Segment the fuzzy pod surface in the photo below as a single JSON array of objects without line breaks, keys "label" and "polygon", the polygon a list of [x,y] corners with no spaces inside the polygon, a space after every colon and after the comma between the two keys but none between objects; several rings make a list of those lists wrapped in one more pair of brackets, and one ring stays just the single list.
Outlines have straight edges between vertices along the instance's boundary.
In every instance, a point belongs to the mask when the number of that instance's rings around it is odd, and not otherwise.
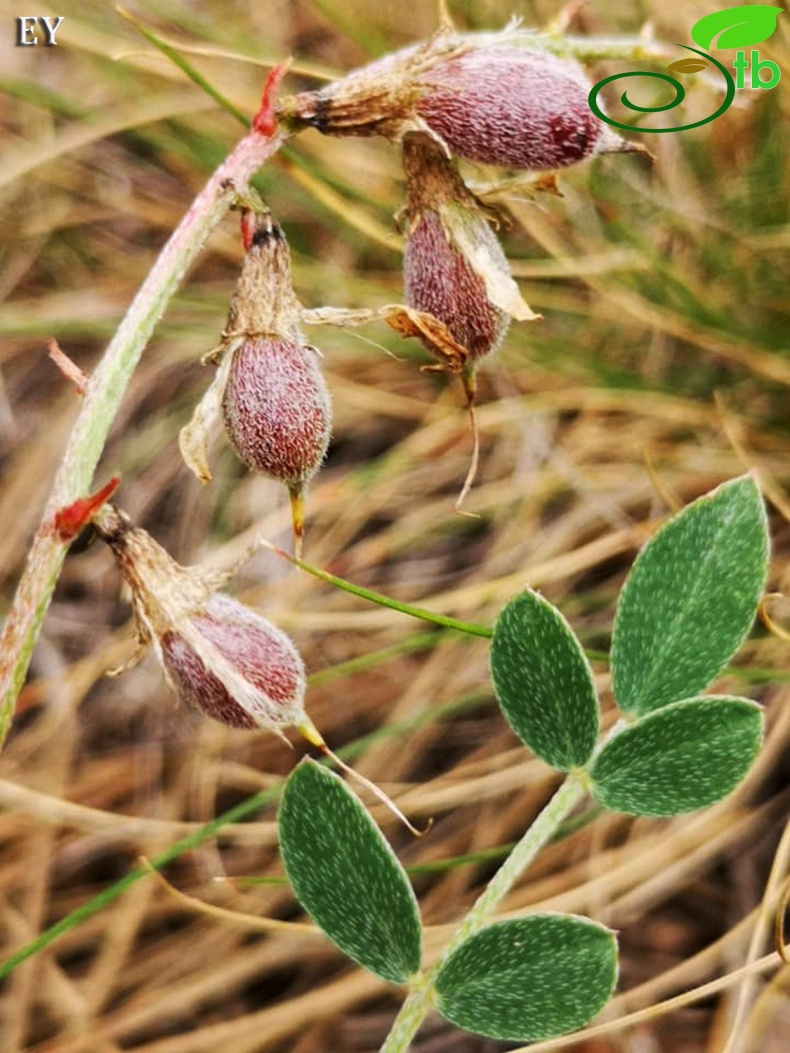
[{"label": "fuzzy pod surface", "polygon": [[[403,269],[405,301],[409,306],[431,314],[444,323],[454,338],[468,350],[471,360],[476,361],[495,350],[506,333],[510,320],[508,315],[493,304],[488,297],[484,281],[461,252],[451,244],[437,212],[426,210],[406,238]],[[478,232],[490,242],[489,251],[501,257],[503,269],[507,271],[507,261],[493,232],[484,222]]]},{"label": "fuzzy pod surface", "polygon": [[301,489],[318,470],[326,453],[331,435],[331,417],[330,396],[319,366],[317,352],[308,345],[280,336],[249,337],[235,350],[223,395],[222,408],[226,430],[236,453],[247,466],[277,479],[293,489]]},{"label": "fuzzy pod surface", "polygon": [[[247,729],[298,724],[303,717],[303,702],[306,684],[306,675],[302,659],[289,637],[263,617],[226,595],[216,592],[209,599],[204,609],[190,616],[189,639],[175,626],[162,635],[160,643],[164,666],[179,698],[191,708],[228,726]],[[210,652],[200,655],[203,641],[216,651],[227,666],[228,674],[224,676]]]},{"label": "fuzzy pod surface", "polygon": [[491,224],[499,217],[479,201],[462,180],[454,160],[448,157],[441,144],[428,133],[408,133],[403,139],[403,159],[407,193],[402,213],[405,229],[404,262],[404,295],[407,306],[432,315],[445,325],[453,338],[466,349],[470,366],[496,349],[506,333],[511,317],[524,318],[534,317],[528,305],[524,304],[512,279],[506,257]]},{"label": "fuzzy pod surface", "polygon": [[422,43],[391,53],[315,91],[306,91],[280,101],[278,115],[287,127],[311,126],[328,135],[381,135],[398,142],[410,132],[430,130],[450,152],[471,160],[515,169],[546,170],[562,169],[599,153],[632,151],[637,148],[622,139],[592,112],[587,101],[591,85],[577,62],[538,49],[530,34],[510,27],[500,32],[459,34],[443,31]]},{"label": "fuzzy pod surface", "polygon": [[610,137],[605,135],[605,126],[591,111],[587,100],[590,86],[577,64],[543,52],[508,46],[478,47],[438,62],[419,78],[424,86],[415,103],[418,114],[455,154],[470,160],[518,169],[541,170],[564,168],[597,153]]}]

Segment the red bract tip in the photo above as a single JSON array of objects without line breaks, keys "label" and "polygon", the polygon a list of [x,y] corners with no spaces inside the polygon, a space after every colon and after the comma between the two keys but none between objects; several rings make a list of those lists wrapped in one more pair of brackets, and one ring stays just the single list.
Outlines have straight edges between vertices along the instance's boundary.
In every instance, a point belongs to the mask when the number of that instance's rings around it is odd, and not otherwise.
[{"label": "red bract tip", "polygon": [[113,494],[120,483],[120,477],[114,477],[95,493],[87,497],[78,499],[71,504],[60,509],[55,513],[54,522],[56,532],[63,541],[72,541],[82,529]]},{"label": "red bract tip", "polygon": [[242,240],[244,249],[248,252],[252,246],[254,236],[257,226],[257,218],[256,213],[249,209],[243,209],[240,224]]},{"label": "red bract tip", "polygon": [[252,120],[252,130],[268,138],[272,136],[277,126],[274,103],[278,87],[290,65],[290,59],[273,67],[268,74],[264,84],[260,108]]}]

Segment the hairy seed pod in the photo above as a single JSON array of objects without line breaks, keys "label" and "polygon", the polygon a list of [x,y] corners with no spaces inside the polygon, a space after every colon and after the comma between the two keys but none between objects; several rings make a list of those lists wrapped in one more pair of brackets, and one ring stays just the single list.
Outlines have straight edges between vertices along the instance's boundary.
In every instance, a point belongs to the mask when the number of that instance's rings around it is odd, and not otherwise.
[{"label": "hairy seed pod", "polygon": [[[448,238],[438,213],[427,210],[419,219],[407,237],[404,256],[404,279],[405,301],[407,305],[431,314],[447,326],[451,334],[468,352],[471,360],[478,360],[492,351],[499,345],[509,325],[509,317],[488,299],[483,279],[473,269],[466,258],[454,248]],[[427,341],[423,341],[428,350],[433,349]]]},{"label": "hairy seed pod", "polygon": [[292,491],[301,491],[320,467],[330,441],[331,419],[329,394],[319,366],[317,353],[312,347],[283,338],[259,337],[246,340],[234,352],[223,396],[222,408],[226,430],[237,456],[249,467],[281,481]]},{"label": "hairy seed pod", "polygon": [[[409,133],[403,137],[403,157],[408,196],[402,213],[405,229],[404,270],[405,301],[408,307],[431,315],[446,327],[450,335],[464,350],[459,369],[455,361],[442,366],[460,372],[468,407],[474,443],[470,469],[456,505],[459,509],[472,483],[478,462],[479,441],[474,412],[477,368],[482,358],[497,349],[513,317],[524,321],[539,318],[523,300],[510,272],[506,257],[490,224],[494,217],[471,192],[461,178],[454,162],[447,156],[441,143],[428,133]],[[442,361],[440,348],[421,336],[423,344]]]},{"label": "hairy seed pod", "polygon": [[318,352],[308,344],[299,324],[302,311],[291,284],[290,255],[285,237],[268,210],[243,208],[242,235],[246,253],[220,344],[211,357],[220,363],[217,376],[179,437],[181,451],[187,464],[203,483],[212,479],[206,456],[207,437],[222,418],[234,451],[247,466],[285,483],[289,491],[296,548],[298,553],[304,531],[304,488],[320,466],[331,438],[331,414],[329,393],[320,370]]},{"label": "hairy seed pod", "polygon": [[[188,635],[177,627],[166,632],[159,640],[165,669],[180,700],[206,716],[232,727],[252,729],[276,723],[283,726],[298,725],[304,720],[303,705],[306,677],[302,659],[288,636],[263,617],[224,594],[213,593],[203,610],[190,618]],[[214,650],[228,666],[224,671],[213,654]]]},{"label": "hairy seed pod", "polygon": [[110,546],[131,593],[138,640],[137,660],[147,644],[152,644],[179,699],[203,715],[236,729],[269,729],[287,741],[282,729],[292,727],[341,769],[358,779],[415,834],[420,833],[377,785],[355,771],[333,753],[303,708],[307,677],[302,659],[289,637],[270,622],[217,589],[225,577],[178,564],[149,534],[133,525],[127,515],[114,505],[104,504],[108,488],[63,510],[56,522],[69,529],[85,511],[100,537]]},{"label": "hairy seed pod", "polygon": [[495,48],[475,48],[439,63],[420,80],[427,85],[415,104],[418,114],[455,154],[470,160],[517,169],[540,170],[565,168],[597,153],[602,145],[611,147],[613,137],[607,134],[607,126],[594,116],[587,101],[590,86],[578,65],[547,53],[503,46]]},{"label": "hairy seed pod", "polygon": [[224,581],[224,577],[179,565],[147,532],[134,526],[119,508],[107,504],[92,518],[97,532],[111,547],[131,594],[140,654],[145,646],[152,644],[180,701],[213,719],[236,728],[267,728],[281,735],[283,727],[312,728],[303,708],[306,680],[303,662],[289,637],[264,618],[217,589]]},{"label": "hairy seed pod", "polygon": [[428,129],[453,153],[470,160],[517,169],[549,170],[567,167],[598,153],[635,150],[592,113],[586,100],[591,86],[577,63],[537,49],[530,35],[510,28],[499,33],[457,34],[442,32],[428,41],[387,56],[313,92],[306,92],[280,101],[279,118],[288,126],[308,125],[331,135],[382,135],[396,142],[409,132]]},{"label": "hairy seed pod", "polygon": [[410,133],[403,138],[403,158],[407,184],[407,199],[403,214],[405,222],[404,275],[405,302],[409,306],[431,314],[446,325],[454,339],[465,347],[472,361],[478,360],[492,351],[499,345],[509,325],[510,315],[491,300],[487,286],[499,284],[514,288],[506,259],[486,213],[462,181],[455,167],[435,140],[423,133]]},{"label": "hairy seed pod", "polygon": [[222,414],[229,439],[239,458],[249,467],[283,482],[289,490],[296,551],[301,549],[304,526],[304,488],[322,464],[331,436],[330,396],[321,372],[317,351],[307,343],[300,327],[301,308],[292,289],[289,250],[283,233],[268,211],[245,211],[242,220],[242,231],[247,253],[229,313],[225,336],[233,351],[222,394]]}]

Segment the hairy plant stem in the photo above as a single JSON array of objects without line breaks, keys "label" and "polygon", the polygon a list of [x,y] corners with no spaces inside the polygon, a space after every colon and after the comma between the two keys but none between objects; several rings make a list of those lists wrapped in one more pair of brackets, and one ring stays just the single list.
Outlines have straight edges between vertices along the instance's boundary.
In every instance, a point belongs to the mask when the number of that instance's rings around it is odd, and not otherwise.
[{"label": "hairy plant stem", "polygon": [[127,385],[156,324],[186,272],[195,259],[213,228],[221,221],[238,190],[243,190],[251,176],[284,143],[287,134],[279,130],[268,136],[252,130],[237,146],[206,184],[159,255],[85,389],[84,401],[75,421],[0,638],[0,748],[11,724],[16,699],[23,683],[40,628],[51,599],[68,546],[55,530],[53,518],[57,510],[83,496],[90,486],[108,434]]},{"label": "hairy plant stem", "polygon": [[412,989],[403,1004],[381,1049],[381,1053],[405,1053],[431,1005],[433,1000],[435,978],[442,965],[463,942],[483,928],[489,921],[498,906],[541,849],[545,846],[574,807],[583,797],[587,789],[584,777],[571,772],[511,852],[456,930],[436,961]]}]

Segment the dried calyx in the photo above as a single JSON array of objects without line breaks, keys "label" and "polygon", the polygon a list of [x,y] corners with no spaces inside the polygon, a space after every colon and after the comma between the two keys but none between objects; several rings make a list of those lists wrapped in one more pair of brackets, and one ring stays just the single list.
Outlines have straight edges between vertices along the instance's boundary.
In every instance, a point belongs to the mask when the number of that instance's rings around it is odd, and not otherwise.
[{"label": "dried calyx", "polygon": [[456,34],[445,30],[423,43],[384,57],[321,89],[282,99],[278,107],[278,119],[291,128],[310,126],[331,135],[381,135],[396,141],[412,130],[429,131],[451,152],[467,159],[519,169],[545,170],[567,167],[598,153],[627,151],[634,149],[593,114],[586,100],[591,86],[578,63],[540,50],[531,34],[510,28],[498,33]]},{"label": "dried calyx", "polygon": [[299,326],[300,308],[291,284],[290,255],[284,235],[268,210],[242,209],[242,233],[246,254],[219,347],[208,357],[219,363],[217,377],[180,437],[181,450],[187,464],[204,483],[212,478],[205,455],[207,435],[221,417],[235,452],[247,466],[281,481],[289,491],[297,551],[304,531],[304,490],[324,459],[331,435],[330,397],[320,368],[318,352],[307,341]]}]

